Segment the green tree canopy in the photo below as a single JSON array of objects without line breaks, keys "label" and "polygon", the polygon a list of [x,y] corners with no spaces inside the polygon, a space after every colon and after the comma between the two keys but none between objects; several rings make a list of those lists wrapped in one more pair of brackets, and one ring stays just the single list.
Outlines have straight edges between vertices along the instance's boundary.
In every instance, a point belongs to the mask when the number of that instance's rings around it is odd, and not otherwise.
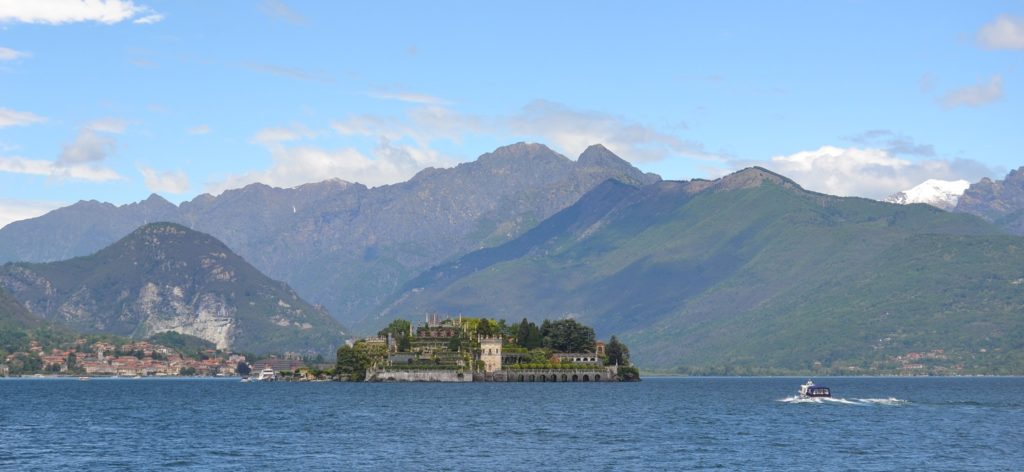
[{"label": "green tree canopy", "polygon": [[626,366],[630,365],[629,358],[629,350],[627,346],[619,341],[617,337],[613,335],[609,341],[605,348],[606,362],[609,365],[616,364],[622,366]]},{"label": "green tree canopy", "polygon": [[544,346],[560,352],[592,352],[595,345],[595,334],[593,329],[579,323],[572,319],[550,321],[546,320],[542,323],[541,331],[544,341]]},{"label": "green tree canopy", "polygon": [[337,351],[336,373],[350,380],[364,380],[366,371],[370,364],[370,360],[363,350],[346,345],[341,346]]}]

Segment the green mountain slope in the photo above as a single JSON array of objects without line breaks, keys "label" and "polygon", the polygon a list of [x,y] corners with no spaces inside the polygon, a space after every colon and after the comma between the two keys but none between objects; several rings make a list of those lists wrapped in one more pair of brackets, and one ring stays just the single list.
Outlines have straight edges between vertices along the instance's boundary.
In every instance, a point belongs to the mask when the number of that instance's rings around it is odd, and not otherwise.
[{"label": "green mountain slope", "polygon": [[324,311],[307,303],[285,284],[269,279],[213,237],[170,223],[157,223],[144,226],[112,245],[92,255],[59,262],[39,264],[8,264],[0,268],[0,284],[35,313],[83,332],[98,332],[142,338],[161,332],[173,331],[202,338],[224,348],[254,352],[296,351],[330,353],[343,339],[342,327]]},{"label": "green mountain slope", "polygon": [[[383,319],[432,309],[512,319],[528,316],[572,316],[594,326],[600,335],[620,334],[631,346],[636,361],[647,368],[715,371],[774,369],[785,371],[849,367],[884,369],[897,355],[939,349],[956,354],[964,369],[990,369],[989,354],[1021,352],[1012,334],[1020,333],[1024,303],[1024,257],[1022,241],[971,215],[949,213],[924,205],[897,206],[858,198],[840,198],[804,191],[791,180],[754,167],[715,181],[663,182],[639,188],[607,183],[584,196],[579,202],[505,245],[470,254],[419,275],[380,314]],[[1024,361],[1011,367],[1024,373]]]}]

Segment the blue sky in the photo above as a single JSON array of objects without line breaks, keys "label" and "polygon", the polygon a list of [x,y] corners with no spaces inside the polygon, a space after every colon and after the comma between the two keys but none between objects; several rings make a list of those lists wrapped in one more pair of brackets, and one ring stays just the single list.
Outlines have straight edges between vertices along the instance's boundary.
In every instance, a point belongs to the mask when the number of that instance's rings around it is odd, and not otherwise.
[{"label": "blue sky", "polygon": [[673,179],[717,176],[750,165],[764,165],[818,191],[878,198],[929,179],[998,178],[1023,164],[1024,2],[514,2],[374,2],[89,0],[0,1],[0,225],[82,199],[127,204],[156,192],[175,202],[259,181],[283,188],[334,177],[375,186],[405,180],[424,167],[452,166],[502,145],[524,140],[542,142],[573,159],[589,144],[600,142],[642,169]]}]

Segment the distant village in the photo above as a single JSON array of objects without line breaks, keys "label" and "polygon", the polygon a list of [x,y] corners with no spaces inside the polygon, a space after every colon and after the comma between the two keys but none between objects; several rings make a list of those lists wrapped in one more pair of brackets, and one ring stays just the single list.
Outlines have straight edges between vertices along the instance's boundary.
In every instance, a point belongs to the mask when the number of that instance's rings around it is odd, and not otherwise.
[{"label": "distant village", "polygon": [[81,338],[60,347],[45,347],[35,340],[29,341],[27,350],[11,353],[0,359],[0,376],[36,376],[107,377],[238,376],[248,380],[320,381],[339,380],[343,381],[520,382],[598,382],[639,380],[639,371],[630,363],[628,348],[613,336],[608,342],[596,340],[593,329],[571,319],[544,321],[539,325],[525,319],[517,323],[459,316],[429,314],[418,326],[401,319],[394,321],[375,336],[350,341],[337,350],[336,362],[328,363],[292,352],[251,360],[245,355],[204,347],[188,349],[160,344],[151,340],[101,340]]}]

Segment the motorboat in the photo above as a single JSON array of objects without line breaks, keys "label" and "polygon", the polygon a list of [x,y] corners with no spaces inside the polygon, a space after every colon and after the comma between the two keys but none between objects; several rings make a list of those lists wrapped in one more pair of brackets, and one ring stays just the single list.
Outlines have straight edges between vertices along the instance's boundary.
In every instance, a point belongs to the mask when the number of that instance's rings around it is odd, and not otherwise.
[{"label": "motorboat", "polygon": [[812,380],[808,380],[807,383],[800,386],[799,394],[801,398],[814,398],[821,397],[830,398],[831,396],[830,389],[825,386],[816,385]]},{"label": "motorboat", "polygon": [[264,368],[266,369],[261,370],[255,380],[260,381],[271,381],[276,380],[276,375],[273,369],[269,368]]}]

